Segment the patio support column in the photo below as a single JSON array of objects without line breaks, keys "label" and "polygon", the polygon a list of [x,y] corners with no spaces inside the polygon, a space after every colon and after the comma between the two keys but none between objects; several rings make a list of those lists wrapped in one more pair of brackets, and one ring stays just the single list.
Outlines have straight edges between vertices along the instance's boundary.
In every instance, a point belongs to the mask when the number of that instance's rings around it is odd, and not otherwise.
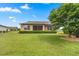
[{"label": "patio support column", "polygon": [[30,25],[30,31],[33,31],[33,25]]},{"label": "patio support column", "polygon": [[24,28],[22,24],[21,26],[21,30],[25,31],[24,30]]},{"label": "patio support column", "polygon": [[43,24],[43,32],[45,30],[45,26]]}]

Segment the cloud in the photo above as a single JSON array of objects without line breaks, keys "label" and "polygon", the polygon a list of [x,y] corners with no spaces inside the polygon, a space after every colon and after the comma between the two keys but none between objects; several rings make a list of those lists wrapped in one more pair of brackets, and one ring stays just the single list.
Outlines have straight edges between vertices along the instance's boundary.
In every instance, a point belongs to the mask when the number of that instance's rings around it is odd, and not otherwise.
[{"label": "cloud", "polygon": [[6,7],[0,7],[0,12],[10,12],[21,13],[21,11],[20,10],[16,8]]},{"label": "cloud", "polygon": [[29,4],[26,4],[20,7],[23,9],[32,9],[27,5]]},{"label": "cloud", "polygon": [[16,20],[12,20],[12,22],[18,22]]},{"label": "cloud", "polygon": [[9,19],[15,19],[15,17],[9,16]]},{"label": "cloud", "polygon": [[44,3],[42,4],[50,5],[50,3]]},{"label": "cloud", "polygon": [[17,22],[15,17],[11,16],[9,16],[9,19],[13,22]]},{"label": "cloud", "polygon": [[11,16],[9,16],[9,19],[15,19],[15,17]]},{"label": "cloud", "polygon": [[36,15],[32,15],[32,17],[36,18],[37,16]]}]

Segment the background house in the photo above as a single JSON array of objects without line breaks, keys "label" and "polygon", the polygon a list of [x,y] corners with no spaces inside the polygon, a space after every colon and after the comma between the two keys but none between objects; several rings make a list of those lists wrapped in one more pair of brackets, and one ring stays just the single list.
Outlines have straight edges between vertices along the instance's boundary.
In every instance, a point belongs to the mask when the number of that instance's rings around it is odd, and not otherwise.
[{"label": "background house", "polygon": [[19,30],[18,27],[7,27],[11,30],[9,31],[15,31]]},{"label": "background house", "polygon": [[0,25],[0,32],[6,32],[11,30],[6,26]]},{"label": "background house", "polygon": [[0,25],[0,32],[4,32],[13,31],[17,31],[19,29],[16,27],[10,27],[2,25]]},{"label": "background house", "polygon": [[52,26],[50,22],[48,21],[27,21],[29,22],[22,23],[20,24],[21,28],[19,28],[23,31],[32,31],[37,30],[48,31],[52,30]]}]

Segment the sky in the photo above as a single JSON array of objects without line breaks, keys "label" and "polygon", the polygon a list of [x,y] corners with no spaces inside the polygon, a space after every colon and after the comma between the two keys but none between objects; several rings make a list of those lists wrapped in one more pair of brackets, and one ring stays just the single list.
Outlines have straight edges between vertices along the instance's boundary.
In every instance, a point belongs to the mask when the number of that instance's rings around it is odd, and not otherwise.
[{"label": "sky", "polygon": [[0,3],[0,25],[10,26],[15,27],[19,27],[19,24],[24,22],[31,21],[48,21],[48,17],[49,15],[51,10],[55,9],[60,7],[62,5],[59,3]]}]

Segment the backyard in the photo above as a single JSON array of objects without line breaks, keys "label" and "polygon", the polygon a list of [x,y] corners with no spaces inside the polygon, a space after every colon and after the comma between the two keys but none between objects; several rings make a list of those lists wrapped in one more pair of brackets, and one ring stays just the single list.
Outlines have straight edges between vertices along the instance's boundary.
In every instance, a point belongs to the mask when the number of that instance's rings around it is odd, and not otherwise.
[{"label": "backyard", "polygon": [[62,39],[61,36],[57,35],[49,34],[20,34],[17,32],[7,32],[9,33],[5,33],[1,34],[0,32],[0,55],[5,56],[3,55],[10,56],[73,56],[71,55],[75,56],[73,55],[77,56],[78,55],[79,57],[79,42],[69,41]]}]

